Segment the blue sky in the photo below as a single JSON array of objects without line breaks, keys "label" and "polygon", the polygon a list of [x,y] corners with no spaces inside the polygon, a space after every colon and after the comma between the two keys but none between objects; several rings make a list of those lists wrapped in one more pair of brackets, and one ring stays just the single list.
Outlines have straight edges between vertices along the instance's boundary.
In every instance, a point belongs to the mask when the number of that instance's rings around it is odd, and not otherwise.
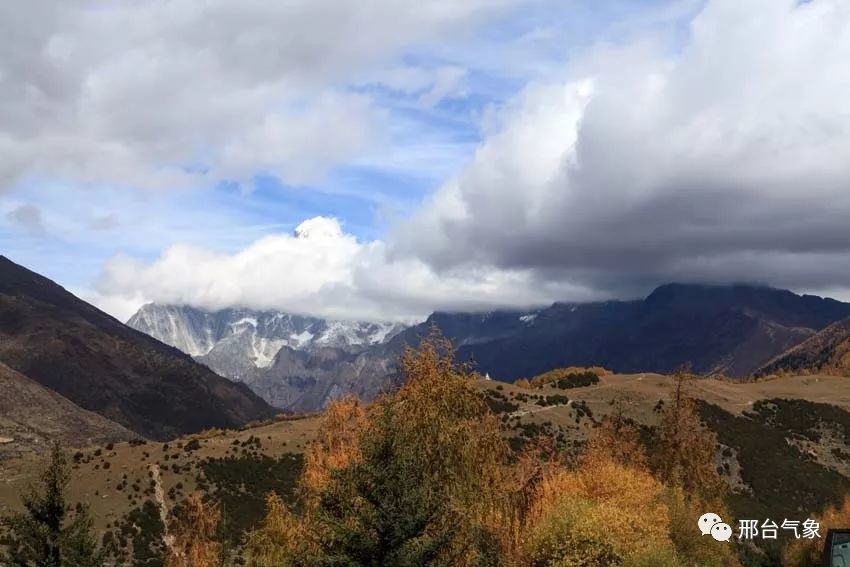
[{"label": "blue sky", "polygon": [[[95,176],[82,182],[40,169],[38,164],[27,164],[23,174],[4,189],[2,209],[7,213],[27,204],[38,208],[40,221],[16,222],[6,214],[0,227],[0,246],[10,256],[74,289],[90,289],[104,262],[119,252],[150,262],[167,246],[176,242],[202,244],[221,251],[235,251],[264,234],[291,230],[304,219],[320,215],[340,218],[347,232],[367,241],[381,238],[388,227],[412,213],[423,199],[468,162],[482,138],[487,115],[513,99],[528,83],[568,64],[572,50],[582,50],[602,41],[626,41],[637,28],[644,32],[645,17],[663,16],[668,3],[653,1],[549,1],[514,2],[494,14],[461,22],[451,37],[427,38],[414,44],[397,46],[361,63],[362,69],[339,81],[330,80],[319,88],[365,94],[384,115],[382,139],[366,150],[328,164],[315,179],[291,184],[261,169],[238,181],[212,177],[190,189],[173,185],[147,193],[137,187],[130,174],[122,184]],[[425,76],[419,85],[392,85],[381,76],[384,70],[426,74],[442,67],[456,68],[463,76],[435,101],[423,101],[434,86]],[[209,164],[183,164],[187,170],[204,170]],[[204,105],[207,92],[192,97],[195,104]],[[98,231],[90,228],[100,218],[105,226]],[[66,32],[60,22],[54,31],[57,37]],[[311,84],[304,97],[315,91]]]},{"label": "blue sky", "polygon": [[[849,15],[838,1],[628,0],[383,0],[362,5],[336,0],[288,3],[158,2],[70,5],[44,0],[0,15],[0,205],[0,249],[122,318],[144,301],[181,301],[212,308],[235,304],[370,318],[418,317],[435,308],[486,308],[637,295],[669,279],[724,281],[753,278],[796,289],[845,293],[850,275],[833,268],[812,279],[788,266],[810,266],[847,250],[830,245],[836,229],[827,221],[808,247],[752,234],[753,222],[789,223],[783,206],[802,196],[783,184],[799,175],[827,194],[839,185],[840,123],[831,132],[812,125],[835,122],[830,93],[843,89],[841,63],[847,46],[837,31]],[[680,223],[646,221],[671,209],[682,215]],[[705,203],[722,206],[738,204],[726,214],[706,213]],[[731,243],[718,240],[717,234],[738,234]],[[776,161],[786,150],[799,158]]]}]

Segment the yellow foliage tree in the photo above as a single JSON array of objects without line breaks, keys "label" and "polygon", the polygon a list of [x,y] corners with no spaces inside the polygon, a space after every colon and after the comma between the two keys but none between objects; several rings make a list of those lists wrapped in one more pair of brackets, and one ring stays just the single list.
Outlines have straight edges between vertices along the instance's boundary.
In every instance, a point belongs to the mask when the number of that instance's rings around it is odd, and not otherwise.
[{"label": "yellow foliage tree", "polygon": [[558,470],[538,484],[526,522],[525,551],[527,563],[538,565],[656,565],[660,567],[680,564],[672,542],[668,534],[669,513],[663,498],[665,487],[647,472],[625,466],[611,460],[588,455],[576,471]]},{"label": "yellow foliage tree", "polygon": [[687,494],[696,496],[704,502],[720,505],[728,487],[717,471],[716,453],[717,443],[714,435],[702,425],[697,413],[696,402],[688,393],[686,389],[691,376],[687,369],[681,369],[674,376],[674,384],[669,397],[661,413],[657,439],[657,450],[653,456],[653,466],[660,479],[666,484],[673,487],[681,487]]},{"label": "yellow foliage tree", "polygon": [[217,567],[221,564],[222,545],[216,541],[216,533],[220,520],[220,511],[217,504],[204,503],[199,493],[193,493],[186,500],[177,516],[172,523],[171,530],[173,541],[166,562],[166,567]]},{"label": "yellow foliage tree", "polygon": [[304,467],[299,482],[299,490],[310,507],[315,503],[311,497],[319,493],[328,482],[333,471],[344,468],[361,458],[360,447],[361,436],[368,427],[368,422],[365,409],[358,399],[352,395],[331,402],[322,416],[316,439],[307,448],[304,455]]},{"label": "yellow foliage tree", "polygon": [[648,458],[646,450],[640,441],[640,436],[637,427],[629,420],[624,415],[622,399],[616,399],[614,406],[614,410],[611,415],[605,416],[590,437],[584,457],[586,459],[607,459],[625,466],[643,470],[648,470]]},{"label": "yellow foliage tree", "polygon": [[275,493],[270,493],[266,499],[266,515],[261,525],[257,528],[248,532],[245,537],[243,548],[243,554],[247,567],[289,567],[298,564],[299,558],[304,557],[306,552],[306,547],[309,543],[303,523],[290,512],[283,501]]},{"label": "yellow foliage tree", "polygon": [[681,488],[671,488],[667,487],[665,497],[665,502],[669,510],[669,533],[678,554],[685,559],[688,565],[697,565],[701,567],[717,567],[738,566],[739,564],[732,547],[728,545],[720,545],[710,536],[703,536],[696,528],[696,519],[709,509],[724,518],[729,518],[729,513],[723,504],[714,504],[709,508],[698,499],[684,493]]}]

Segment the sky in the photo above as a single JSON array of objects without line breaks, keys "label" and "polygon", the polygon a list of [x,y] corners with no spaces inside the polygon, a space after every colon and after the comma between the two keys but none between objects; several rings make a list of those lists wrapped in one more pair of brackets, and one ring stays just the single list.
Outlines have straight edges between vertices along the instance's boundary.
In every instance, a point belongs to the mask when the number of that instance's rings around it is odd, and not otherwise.
[{"label": "sky", "polygon": [[285,2],[208,0],[36,1],[0,4],[0,253],[54,280],[124,321],[144,302],[183,303],[210,309],[237,306],[349,319],[417,320],[436,310],[524,308],[552,302],[639,297],[664,282],[757,283],[850,299],[850,26],[850,3],[840,0],[293,0]]}]

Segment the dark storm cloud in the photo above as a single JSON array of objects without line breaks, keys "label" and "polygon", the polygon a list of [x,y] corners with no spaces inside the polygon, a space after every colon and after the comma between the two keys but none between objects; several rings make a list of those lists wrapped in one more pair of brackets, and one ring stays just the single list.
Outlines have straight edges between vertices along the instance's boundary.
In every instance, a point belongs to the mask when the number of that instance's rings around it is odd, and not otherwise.
[{"label": "dark storm cloud", "polygon": [[687,41],[674,56],[647,43],[598,50],[573,66],[565,80],[531,86],[505,118],[503,128],[489,138],[468,168],[438,191],[391,240],[393,255],[420,257],[439,270],[474,264],[534,271],[539,282],[559,279],[617,295],[669,281],[757,281],[801,289],[850,288],[850,66],[850,5],[836,0],[822,0],[801,5],[791,0],[714,0],[691,22]]}]

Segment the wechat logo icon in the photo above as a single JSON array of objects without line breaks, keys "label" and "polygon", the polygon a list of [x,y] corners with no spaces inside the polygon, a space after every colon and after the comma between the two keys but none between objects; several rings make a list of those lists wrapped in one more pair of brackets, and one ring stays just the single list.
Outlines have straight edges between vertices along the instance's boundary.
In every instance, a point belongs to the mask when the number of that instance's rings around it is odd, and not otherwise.
[{"label": "wechat logo icon", "polygon": [[732,535],[732,530],[729,524],[724,523],[719,515],[712,513],[705,513],[698,520],[698,527],[702,535],[711,535],[716,541],[729,541]]}]

